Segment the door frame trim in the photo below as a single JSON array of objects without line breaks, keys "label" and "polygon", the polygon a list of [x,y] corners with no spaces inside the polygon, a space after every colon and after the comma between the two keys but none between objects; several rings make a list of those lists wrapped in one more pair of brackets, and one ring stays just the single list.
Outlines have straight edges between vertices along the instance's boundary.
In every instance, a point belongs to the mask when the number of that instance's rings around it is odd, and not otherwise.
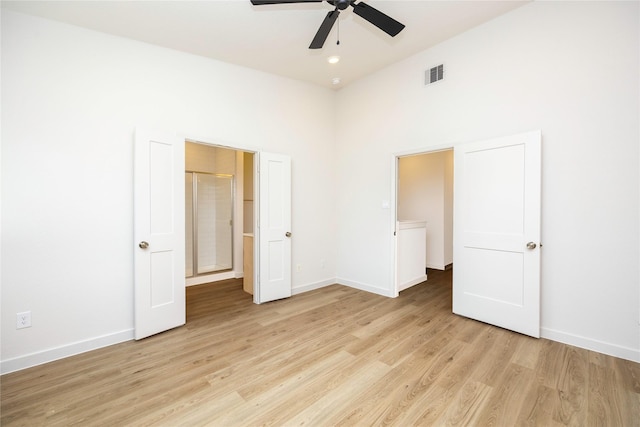
[{"label": "door frame trim", "polygon": [[[258,238],[256,231],[258,226],[260,199],[258,188],[259,184],[258,168],[256,159],[259,159],[260,149],[254,146],[246,145],[233,141],[229,141],[222,139],[209,136],[198,136],[188,133],[176,133],[178,138],[184,139],[185,142],[195,143],[238,151],[250,153],[254,155],[253,173],[254,193],[254,204],[253,208],[254,212],[253,224],[254,230],[254,264],[259,261],[260,252],[258,244]],[[259,282],[257,279],[258,269],[255,267],[253,272],[254,278],[254,284],[253,303],[258,304]],[[241,238],[244,233],[240,233]],[[183,206],[185,202],[183,199]]]},{"label": "door frame trim", "polygon": [[391,191],[390,204],[393,210],[390,216],[390,229],[393,230],[393,248],[391,260],[392,284],[390,291],[391,296],[395,298],[399,296],[398,271],[398,261],[397,257],[398,243],[397,217],[398,203],[398,188],[399,158],[427,154],[432,154],[438,152],[453,150],[455,145],[461,144],[462,142],[457,143],[440,144],[393,153],[391,161]]}]

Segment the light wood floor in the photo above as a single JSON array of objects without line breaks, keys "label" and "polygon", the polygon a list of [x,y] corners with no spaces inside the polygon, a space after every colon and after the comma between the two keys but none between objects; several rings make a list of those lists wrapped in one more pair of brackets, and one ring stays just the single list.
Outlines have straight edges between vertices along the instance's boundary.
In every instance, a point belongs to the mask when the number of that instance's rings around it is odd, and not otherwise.
[{"label": "light wood floor", "polygon": [[1,380],[1,425],[136,426],[152,425],[173,426],[213,425],[218,426],[297,425],[323,426],[434,425],[640,426],[640,364],[634,363],[542,339],[534,339],[451,314],[451,272],[430,271],[429,281],[405,291],[395,300],[335,285],[268,304],[254,305],[237,280],[188,288],[188,325],[138,342],[128,342],[3,376]]}]

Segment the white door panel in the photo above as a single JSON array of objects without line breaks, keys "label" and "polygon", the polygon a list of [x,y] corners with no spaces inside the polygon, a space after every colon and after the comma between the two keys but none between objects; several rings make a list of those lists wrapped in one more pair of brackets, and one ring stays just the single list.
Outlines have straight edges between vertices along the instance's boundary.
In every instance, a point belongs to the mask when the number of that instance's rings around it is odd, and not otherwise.
[{"label": "white door panel", "polygon": [[139,339],[185,324],[185,304],[184,182],[184,141],[171,135],[153,134],[137,128],[135,140],[134,174],[134,255],[135,277],[134,281],[135,295],[135,338]]},{"label": "white door panel", "polygon": [[256,302],[261,303],[291,296],[291,239],[290,235],[291,225],[291,165],[290,156],[261,152],[259,156],[259,207],[258,230],[259,252],[254,255],[258,261],[257,284],[255,291]]},{"label": "white door panel", "polygon": [[[541,135],[539,131],[462,145],[454,148],[454,262],[453,311],[458,314],[536,337],[539,337],[540,267],[540,213]],[[534,242],[537,248],[527,249],[527,242]]]}]

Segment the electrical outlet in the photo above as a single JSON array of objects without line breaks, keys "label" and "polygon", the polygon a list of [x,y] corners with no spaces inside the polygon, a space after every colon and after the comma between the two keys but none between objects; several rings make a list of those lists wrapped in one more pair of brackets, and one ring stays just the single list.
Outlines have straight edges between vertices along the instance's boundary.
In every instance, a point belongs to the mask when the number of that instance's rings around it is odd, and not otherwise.
[{"label": "electrical outlet", "polygon": [[301,264],[297,264],[296,267],[297,272],[300,272],[302,270],[302,266]]},{"label": "electrical outlet", "polygon": [[16,329],[19,329],[31,327],[31,312],[29,311],[25,311],[27,312],[23,312],[17,313],[16,324]]},{"label": "electrical outlet", "polygon": [[320,266],[322,270],[323,269],[325,268],[325,261],[323,258],[320,262]]}]

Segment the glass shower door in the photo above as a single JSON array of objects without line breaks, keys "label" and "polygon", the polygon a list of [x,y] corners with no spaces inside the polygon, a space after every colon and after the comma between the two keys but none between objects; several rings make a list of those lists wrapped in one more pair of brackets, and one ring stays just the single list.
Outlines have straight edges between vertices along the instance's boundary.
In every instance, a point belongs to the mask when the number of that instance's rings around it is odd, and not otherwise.
[{"label": "glass shower door", "polygon": [[229,175],[198,173],[193,172],[191,180],[192,186],[191,209],[187,206],[187,216],[191,211],[191,230],[187,227],[187,233],[191,232],[191,238],[187,237],[187,253],[191,245],[191,260],[187,259],[187,271],[191,265],[191,276],[233,269],[232,257],[233,251],[232,227],[233,209],[233,176]]}]

